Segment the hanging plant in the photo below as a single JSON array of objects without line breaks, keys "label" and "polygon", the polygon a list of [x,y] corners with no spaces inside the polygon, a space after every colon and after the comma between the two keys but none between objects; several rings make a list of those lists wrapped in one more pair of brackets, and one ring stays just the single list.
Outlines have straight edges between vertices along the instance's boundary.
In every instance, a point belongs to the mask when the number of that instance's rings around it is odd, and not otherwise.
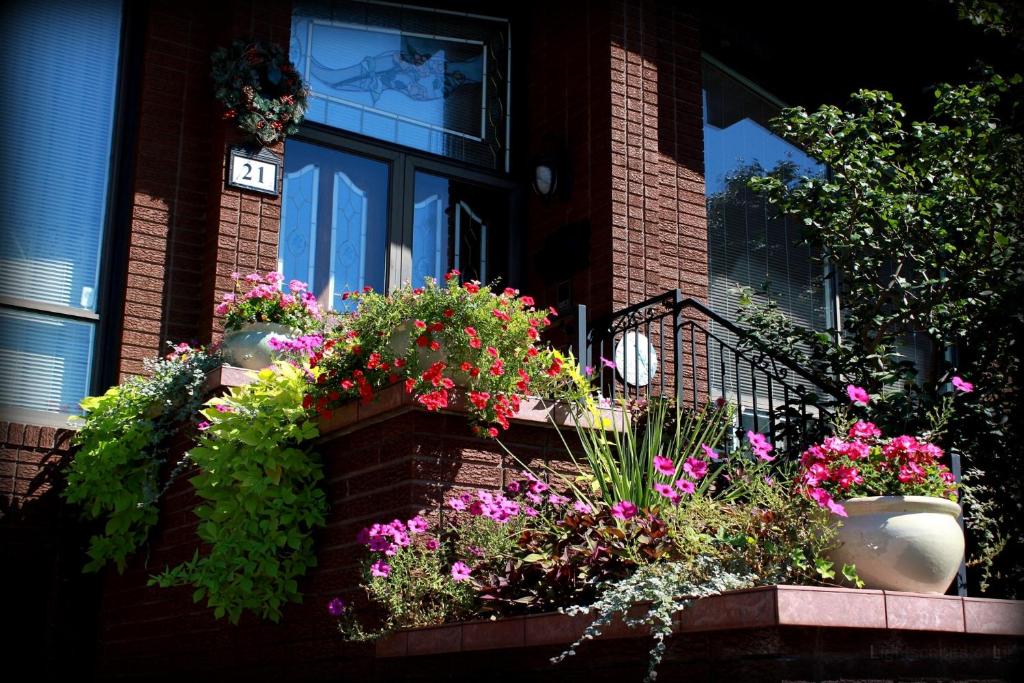
[{"label": "hanging plant", "polygon": [[215,96],[224,108],[223,119],[235,121],[239,129],[253,136],[260,145],[269,146],[296,132],[305,114],[308,91],[286,52],[277,44],[259,41],[234,41],[230,48],[219,48],[212,55],[212,76],[215,87]]}]

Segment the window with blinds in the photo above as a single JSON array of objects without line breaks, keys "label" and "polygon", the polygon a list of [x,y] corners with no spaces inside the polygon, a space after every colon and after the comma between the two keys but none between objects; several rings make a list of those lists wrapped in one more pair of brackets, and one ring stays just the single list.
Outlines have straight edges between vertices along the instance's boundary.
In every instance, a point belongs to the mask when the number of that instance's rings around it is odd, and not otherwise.
[{"label": "window with blinds", "polygon": [[98,293],[111,161],[111,145],[121,45],[122,8],[120,0],[65,1],[41,3],[6,3],[0,13],[3,46],[0,69],[8,79],[8,90],[31,115],[19,116],[17,133],[5,137],[5,164],[0,165],[0,182],[6,194],[0,208],[4,239],[0,240],[0,406],[55,413],[78,413],[78,402],[90,392],[98,310]]},{"label": "window with blinds", "polygon": [[[796,323],[823,331],[832,325],[827,318],[823,261],[811,247],[802,244],[799,221],[777,216],[763,198],[746,187],[749,177],[780,170],[795,179],[803,175],[820,175],[825,168],[769,130],[768,121],[779,113],[782,105],[720,66],[706,61],[703,66],[704,142],[708,237],[709,307],[727,318],[735,319],[739,305],[737,287],[749,287],[766,294]],[[713,372],[713,389],[751,409],[750,422],[767,405],[766,386],[754,387],[750,378],[729,368],[724,373]],[[726,330],[713,328],[712,332],[735,345],[735,340]],[[722,361],[716,348],[711,348],[711,368],[717,368]]]}]

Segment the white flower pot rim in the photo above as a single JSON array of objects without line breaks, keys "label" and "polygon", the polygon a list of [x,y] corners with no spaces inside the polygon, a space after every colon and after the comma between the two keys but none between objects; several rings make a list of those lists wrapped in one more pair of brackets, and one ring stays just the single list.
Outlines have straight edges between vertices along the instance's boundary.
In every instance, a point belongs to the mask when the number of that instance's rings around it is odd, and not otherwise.
[{"label": "white flower pot rim", "polygon": [[857,497],[839,501],[844,507],[849,516],[855,516],[887,512],[898,513],[902,512],[909,513],[927,512],[949,514],[957,518],[961,513],[961,508],[959,504],[944,498],[933,496],[875,496],[871,497]]}]

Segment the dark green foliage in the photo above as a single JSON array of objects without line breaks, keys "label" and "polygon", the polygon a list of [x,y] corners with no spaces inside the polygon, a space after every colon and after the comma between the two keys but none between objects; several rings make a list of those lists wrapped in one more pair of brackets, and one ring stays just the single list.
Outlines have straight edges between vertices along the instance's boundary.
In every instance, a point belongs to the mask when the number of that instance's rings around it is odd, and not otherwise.
[{"label": "dark green foliage", "polygon": [[[133,377],[97,397],[89,397],[82,401],[84,411],[83,424],[73,440],[78,449],[69,469],[64,497],[81,507],[85,518],[105,521],[104,529],[91,539],[85,571],[98,571],[110,560],[123,572],[127,557],[145,541],[158,516],[157,502],[170,481],[161,480],[161,470],[165,465],[169,438],[194,416],[202,402],[201,389],[207,373],[221,364],[220,355],[211,355],[200,349],[176,352],[165,359],[146,361],[149,377]],[[182,470],[180,466],[170,473],[171,479]]]},{"label": "dark green foliage", "polygon": [[[1022,415],[1020,341],[1024,336],[1024,141],[1020,132],[1021,79],[986,72],[979,82],[936,88],[933,114],[925,121],[906,124],[902,107],[887,92],[861,91],[854,95],[848,112],[829,105],[810,113],[800,108],[785,110],[773,125],[779,134],[831,168],[828,177],[795,180],[782,174],[751,179],[750,186],[765,195],[782,213],[802,220],[805,238],[837,269],[842,281],[842,332],[810,330],[795,325],[772,306],[748,306],[741,315],[763,344],[825,376],[856,384],[885,397],[872,404],[870,417],[887,433],[920,433],[956,373],[977,386],[952,419],[941,446],[962,453],[967,466],[975,469],[972,486],[998,483],[999,501],[989,511],[971,504],[970,485],[964,490],[969,529],[979,542],[992,535],[991,515],[1002,518],[1005,538],[1018,547],[1024,465],[1020,446]],[[898,345],[912,332],[927,339],[932,355],[917,368],[898,353]],[[1001,592],[1012,593],[1022,572],[1009,554],[993,570]],[[988,572],[976,575],[984,587]]]}]

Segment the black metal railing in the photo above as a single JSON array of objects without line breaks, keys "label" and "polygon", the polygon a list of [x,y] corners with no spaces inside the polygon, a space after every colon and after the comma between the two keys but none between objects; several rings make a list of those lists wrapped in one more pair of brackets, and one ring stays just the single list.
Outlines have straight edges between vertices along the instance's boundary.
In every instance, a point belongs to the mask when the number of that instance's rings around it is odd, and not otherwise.
[{"label": "black metal railing", "polygon": [[736,437],[724,445],[731,450],[748,430],[767,434],[779,452],[793,456],[825,433],[831,414],[829,405],[842,398],[840,388],[826,378],[819,378],[785,358],[770,355],[753,335],[712,311],[696,299],[684,298],[679,290],[672,290],[617,312],[608,317],[588,324],[585,306],[580,306],[576,353],[582,365],[591,369],[602,395],[614,401],[673,395],[681,404],[697,409],[710,401],[727,400],[737,407]]}]

